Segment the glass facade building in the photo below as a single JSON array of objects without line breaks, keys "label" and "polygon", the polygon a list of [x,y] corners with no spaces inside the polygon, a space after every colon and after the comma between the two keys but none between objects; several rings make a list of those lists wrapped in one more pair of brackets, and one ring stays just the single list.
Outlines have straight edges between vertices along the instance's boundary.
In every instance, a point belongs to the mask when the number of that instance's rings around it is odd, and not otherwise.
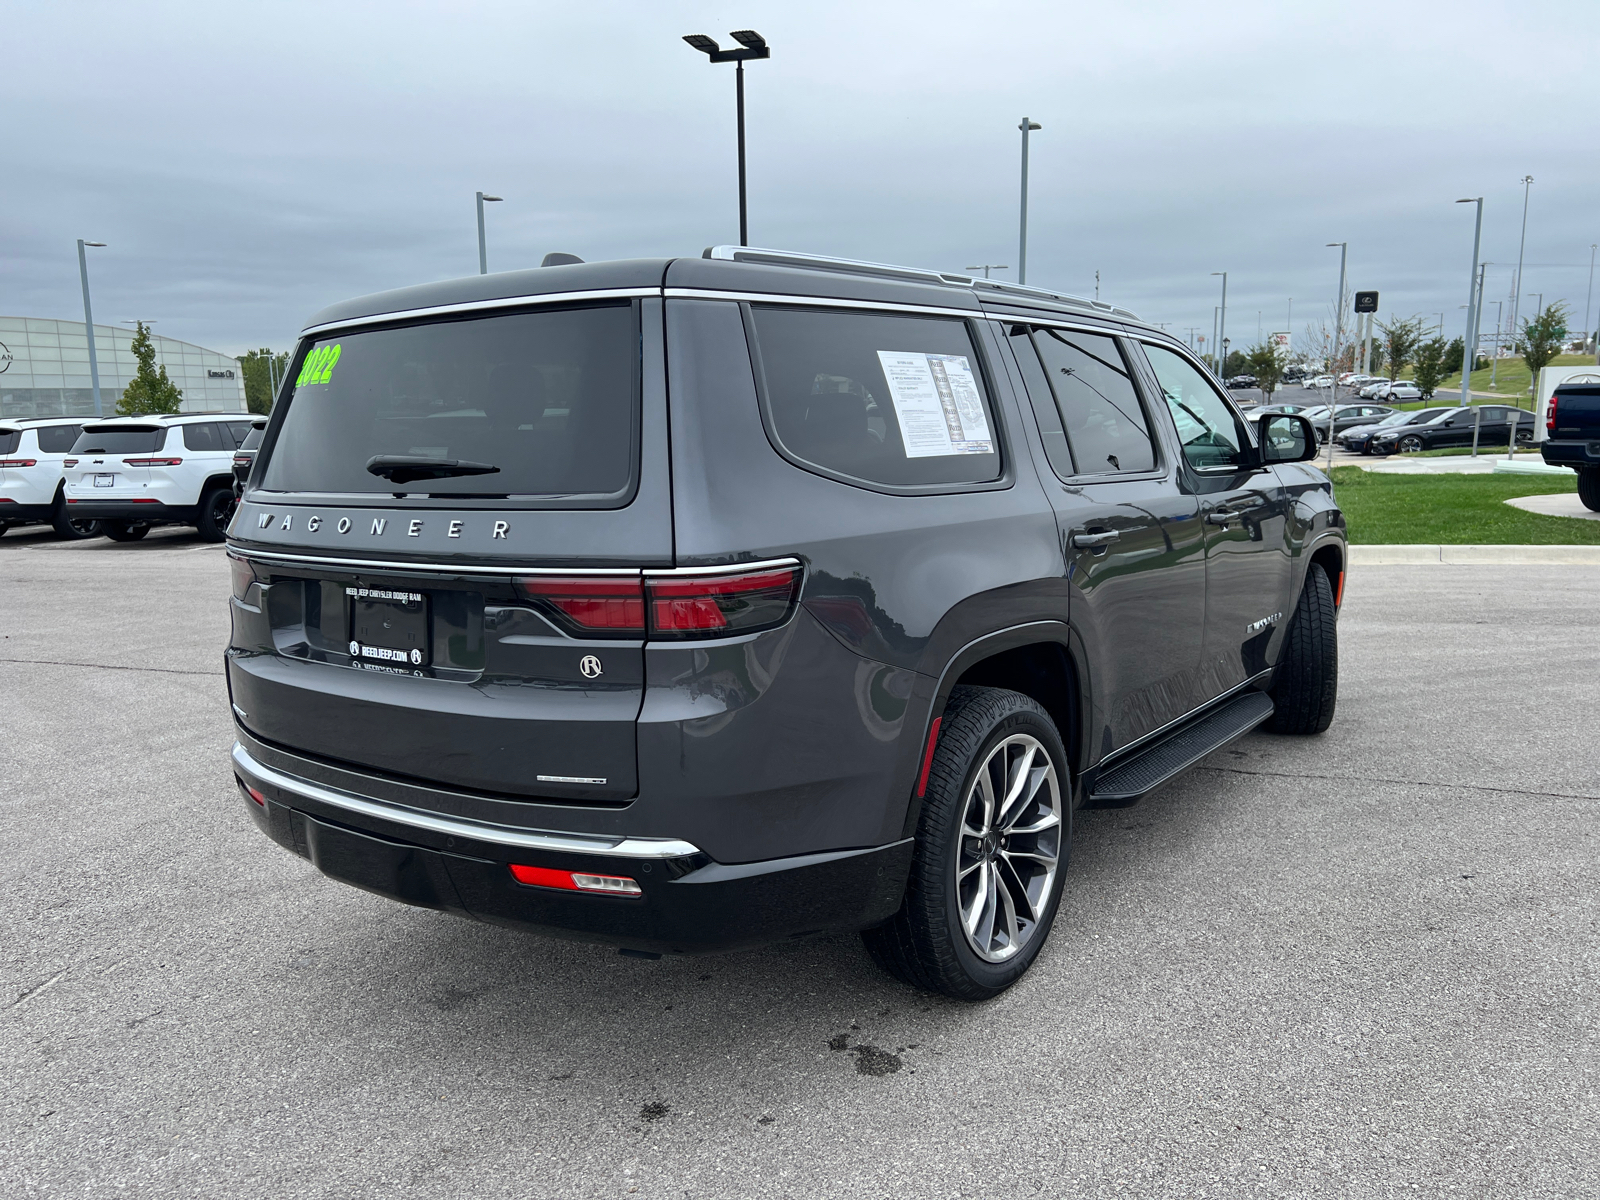
[{"label": "glass facade building", "polygon": [[[85,324],[79,321],[0,316],[0,417],[94,416],[94,407]],[[182,412],[246,411],[243,373],[236,358],[151,332],[158,367],[165,365],[168,376],[182,392]],[[131,351],[135,330],[98,324],[94,327],[103,416],[114,417],[117,400],[136,374],[138,364]]]}]

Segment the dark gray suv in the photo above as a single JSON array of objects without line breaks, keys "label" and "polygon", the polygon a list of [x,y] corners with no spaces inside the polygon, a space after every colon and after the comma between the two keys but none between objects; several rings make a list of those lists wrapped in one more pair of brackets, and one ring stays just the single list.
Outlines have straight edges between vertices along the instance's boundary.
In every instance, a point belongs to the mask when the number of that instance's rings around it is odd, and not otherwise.
[{"label": "dark gray suv", "polygon": [[327,308],[306,328],[230,527],[232,637],[225,664],[238,737],[232,759],[244,806],[267,835],[338,880],[410,903],[656,954],[734,948],[833,930],[862,930],[876,960],[911,984],[974,1000],[997,994],[1028,968],[1052,927],[1077,807],[1126,805],[1261,723],[1284,733],[1319,733],[1334,715],[1335,621],[1347,561],[1343,522],[1303,418],[1274,415],[1252,428],[1182,344],[1114,306],[985,280],[734,247],[699,257],[554,266],[388,292]]}]

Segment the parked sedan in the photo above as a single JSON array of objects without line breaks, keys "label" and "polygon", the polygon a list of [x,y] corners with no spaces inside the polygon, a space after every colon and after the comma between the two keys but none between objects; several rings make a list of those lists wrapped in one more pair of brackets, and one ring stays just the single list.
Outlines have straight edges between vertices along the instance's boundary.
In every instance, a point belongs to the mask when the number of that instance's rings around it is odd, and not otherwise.
[{"label": "parked sedan", "polygon": [[1332,376],[1324,374],[1312,377],[1308,377],[1302,381],[1302,387],[1307,388],[1311,388],[1326,389],[1332,386],[1334,381]]},{"label": "parked sedan", "polygon": [[[1337,405],[1333,415],[1333,430],[1335,436],[1346,429],[1365,424],[1371,424],[1393,413],[1395,410],[1386,406],[1366,404]],[[1319,442],[1325,443],[1328,435],[1329,408],[1324,405],[1316,408],[1304,410],[1298,414],[1311,420],[1316,429]]]},{"label": "parked sedan", "polygon": [[1337,434],[1335,441],[1348,451],[1363,454],[1371,454],[1371,439],[1376,435],[1405,426],[1423,424],[1442,414],[1454,412],[1455,408],[1435,408],[1409,412],[1397,411],[1373,424],[1357,425]]},{"label": "parked sedan", "polygon": [[1423,398],[1421,390],[1411,380],[1397,380],[1382,385],[1372,392],[1371,399],[1391,404],[1402,401],[1419,400]]},{"label": "parked sedan", "polygon": [[1226,382],[1226,387],[1231,390],[1238,389],[1251,389],[1259,386],[1256,377],[1246,374],[1242,374],[1229,378]]},{"label": "parked sedan", "polygon": [[1430,449],[1472,445],[1477,423],[1477,444],[1481,446],[1506,446],[1511,435],[1512,421],[1516,423],[1515,437],[1518,444],[1531,444],[1534,434],[1534,417],[1532,413],[1497,405],[1484,405],[1434,410],[1436,415],[1426,422],[1383,430],[1369,439],[1369,449],[1372,454],[1413,453]]},{"label": "parked sedan", "polygon": [[1281,403],[1277,404],[1256,406],[1250,409],[1250,416],[1259,417],[1269,415],[1291,415],[1303,413],[1309,406],[1303,405]]}]

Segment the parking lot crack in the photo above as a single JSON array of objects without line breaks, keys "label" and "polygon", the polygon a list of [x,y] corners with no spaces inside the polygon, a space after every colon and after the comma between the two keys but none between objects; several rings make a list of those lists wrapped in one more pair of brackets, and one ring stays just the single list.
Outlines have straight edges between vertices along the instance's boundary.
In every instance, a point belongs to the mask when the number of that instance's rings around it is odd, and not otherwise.
[{"label": "parking lot crack", "polygon": [[43,660],[1,657],[0,662],[30,665],[48,665],[89,669],[131,671],[199,676],[222,676],[222,671],[202,671],[140,666],[75,662],[56,660]]},{"label": "parking lot crack", "polygon": [[1489,786],[1457,782],[1425,781],[1400,778],[1357,775],[1332,775],[1301,772],[1278,772],[1206,765],[1196,770],[1246,775],[1300,780],[1317,779],[1335,782],[1367,782],[1433,788],[1457,789],[1502,795],[1516,795],[1545,798],[1600,800],[1596,795]]}]

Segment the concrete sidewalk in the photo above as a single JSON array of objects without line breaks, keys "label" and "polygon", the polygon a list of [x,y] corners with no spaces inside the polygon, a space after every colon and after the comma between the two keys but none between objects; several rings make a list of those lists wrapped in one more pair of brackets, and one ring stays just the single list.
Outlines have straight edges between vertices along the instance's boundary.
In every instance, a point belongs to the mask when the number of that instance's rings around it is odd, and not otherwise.
[{"label": "concrete sidewalk", "polygon": [[1349,546],[1350,566],[1429,565],[1488,565],[1503,566],[1600,565],[1600,545],[1446,545],[1424,544],[1359,545]]}]

